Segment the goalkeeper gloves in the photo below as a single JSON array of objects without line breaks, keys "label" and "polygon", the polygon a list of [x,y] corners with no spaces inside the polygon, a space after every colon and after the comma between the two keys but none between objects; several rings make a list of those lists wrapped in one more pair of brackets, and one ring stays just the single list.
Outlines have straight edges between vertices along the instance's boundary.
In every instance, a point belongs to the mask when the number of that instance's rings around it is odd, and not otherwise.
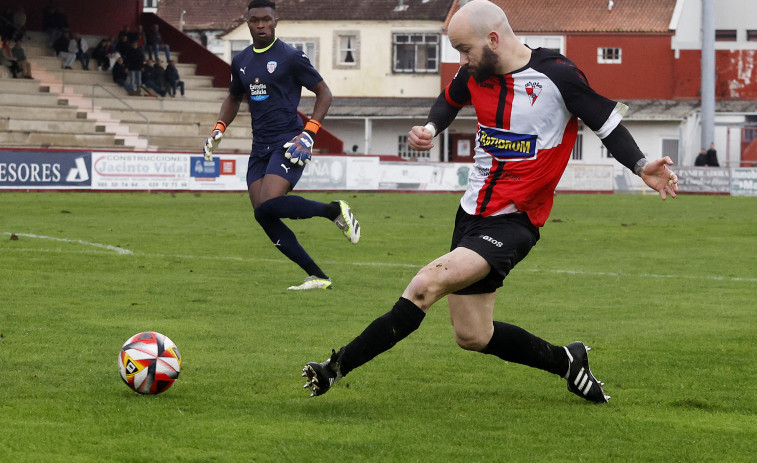
[{"label": "goalkeeper gloves", "polygon": [[203,154],[206,161],[213,161],[213,153],[219,144],[221,140],[226,129],[226,125],[222,120],[218,120],[210,136],[206,139],[205,144],[203,147]]},{"label": "goalkeeper gloves", "polygon": [[312,149],[314,141],[314,137],[321,125],[319,122],[311,119],[306,124],[303,132],[295,137],[283,146],[286,148],[285,156],[292,164],[296,164],[300,166],[306,165],[312,158]]},{"label": "goalkeeper gloves", "polygon": [[304,167],[312,158],[312,153],[313,139],[307,132],[303,132],[295,137],[289,142],[283,145],[287,149],[284,155],[293,164],[297,164]]}]

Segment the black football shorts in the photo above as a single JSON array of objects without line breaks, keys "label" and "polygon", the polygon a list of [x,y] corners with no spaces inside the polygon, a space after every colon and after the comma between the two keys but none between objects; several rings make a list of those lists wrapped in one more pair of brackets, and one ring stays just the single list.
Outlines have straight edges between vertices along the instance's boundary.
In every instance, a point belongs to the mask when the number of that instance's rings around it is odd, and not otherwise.
[{"label": "black football shorts", "polygon": [[450,251],[460,247],[470,249],[484,258],[491,265],[491,271],[487,276],[475,283],[454,293],[459,295],[490,293],[502,286],[505,278],[513,267],[525,257],[536,243],[540,236],[538,228],[531,223],[526,213],[520,212],[488,217],[467,214],[460,206],[457,213]]}]

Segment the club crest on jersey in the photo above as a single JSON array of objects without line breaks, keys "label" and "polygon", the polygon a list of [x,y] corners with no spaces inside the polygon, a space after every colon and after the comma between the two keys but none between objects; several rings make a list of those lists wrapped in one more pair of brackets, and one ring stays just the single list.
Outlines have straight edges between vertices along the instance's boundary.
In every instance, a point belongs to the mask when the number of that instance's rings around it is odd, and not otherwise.
[{"label": "club crest on jersey", "polygon": [[542,85],[537,82],[529,82],[525,84],[525,89],[528,96],[530,99],[532,107],[542,90]]},{"label": "club crest on jersey", "polygon": [[277,67],[277,61],[271,61],[267,62],[267,68],[268,72],[272,74],[275,70]]},{"label": "club crest on jersey", "polygon": [[487,127],[479,127],[478,134],[478,141],[479,145],[485,152],[498,159],[516,159],[533,157],[536,153],[536,147],[537,135],[521,134],[510,132],[495,128]]}]

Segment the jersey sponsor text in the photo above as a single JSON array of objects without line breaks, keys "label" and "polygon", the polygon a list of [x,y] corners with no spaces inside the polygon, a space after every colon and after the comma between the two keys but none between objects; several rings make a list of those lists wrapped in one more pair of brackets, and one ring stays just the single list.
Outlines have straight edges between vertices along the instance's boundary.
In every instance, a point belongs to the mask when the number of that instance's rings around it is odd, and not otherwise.
[{"label": "jersey sponsor text", "polygon": [[491,128],[480,127],[478,140],[481,148],[491,155],[497,158],[517,158],[530,157],[536,155],[536,145],[537,135],[529,135],[519,134]]}]

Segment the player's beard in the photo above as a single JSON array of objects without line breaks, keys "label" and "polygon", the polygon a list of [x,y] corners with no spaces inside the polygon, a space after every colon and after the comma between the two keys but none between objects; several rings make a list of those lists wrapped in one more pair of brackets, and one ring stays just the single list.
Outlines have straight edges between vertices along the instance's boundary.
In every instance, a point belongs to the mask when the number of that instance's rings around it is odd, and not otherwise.
[{"label": "player's beard", "polygon": [[496,71],[499,59],[498,55],[492,51],[488,46],[482,46],[482,56],[479,64],[474,67],[468,65],[469,71],[474,80],[479,83],[486,81],[489,78],[496,74]]}]

